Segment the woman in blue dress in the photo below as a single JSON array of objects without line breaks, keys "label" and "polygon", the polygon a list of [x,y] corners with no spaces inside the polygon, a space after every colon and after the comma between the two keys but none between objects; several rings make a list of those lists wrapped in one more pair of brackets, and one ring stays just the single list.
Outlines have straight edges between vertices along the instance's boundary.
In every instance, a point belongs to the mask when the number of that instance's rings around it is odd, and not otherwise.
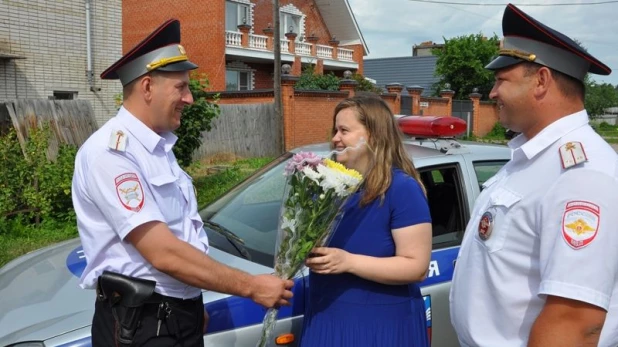
[{"label": "woman in blue dress", "polygon": [[402,142],[403,137],[387,104],[377,97],[353,97],[343,101],[335,108],[334,117],[332,147],[338,151],[337,161],[363,174],[365,180],[360,190],[350,198],[344,208],[344,214],[328,246],[314,249],[306,264],[311,270],[309,277],[309,299],[304,317],[303,331],[300,343],[302,347],[366,346],[370,347],[428,346],[427,329],[424,302],[418,285],[426,276],[430,259],[432,243],[431,219],[424,188],[417,172],[407,154]]}]

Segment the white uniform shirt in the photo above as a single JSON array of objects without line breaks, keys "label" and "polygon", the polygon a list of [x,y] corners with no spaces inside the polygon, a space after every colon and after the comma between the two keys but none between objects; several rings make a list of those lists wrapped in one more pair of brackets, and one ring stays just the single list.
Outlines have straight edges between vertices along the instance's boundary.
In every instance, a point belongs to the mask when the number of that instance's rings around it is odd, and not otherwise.
[{"label": "white uniform shirt", "polygon": [[77,154],[72,186],[73,202],[77,217],[78,228],[87,264],[80,280],[81,288],[94,288],[98,277],[105,269],[126,275],[156,281],[156,293],[179,298],[191,298],[200,294],[200,289],[189,286],[155,269],[125,238],[135,227],[151,221],[165,222],[175,236],[203,252],[208,253],[208,242],[201,219],[197,211],[197,202],[191,178],[178,165],[172,149],[178,137],[171,133],[157,134],[122,107],[117,114],[87,140]]},{"label": "white uniform shirt", "polygon": [[[533,324],[544,305],[547,295],[559,296],[589,303],[609,311],[602,331],[600,346],[618,346],[618,171],[618,155],[588,124],[588,116],[584,110],[553,123],[528,142],[522,134],[511,141],[512,159],[496,175],[486,182],[471,215],[456,264],[450,296],[451,319],[462,346],[526,346]],[[569,142],[580,142],[588,160],[564,169],[562,159],[573,160],[572,154],[578,154]],[[488,236],[480,230],[492,232]],[[561,146],[565,155],[560,155]]]}]

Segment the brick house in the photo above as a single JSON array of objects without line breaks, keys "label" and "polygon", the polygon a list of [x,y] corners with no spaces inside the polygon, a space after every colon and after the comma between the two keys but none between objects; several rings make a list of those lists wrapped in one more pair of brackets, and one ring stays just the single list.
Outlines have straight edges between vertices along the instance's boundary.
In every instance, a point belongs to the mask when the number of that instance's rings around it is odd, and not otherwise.
[{"label": "brick house", "polygon": [[119,25],[121,12],[121,0],[96,1],[92,0],[70,1],[58,1],[34,0],[32,1],[0,1],[0,63],[0,102],[18,99],[82,99],[90,101],[93,108],[96,120],[100,124],[114,115],[116,111],[115,96],[123,89],[118,81],[100,80],[99,74],[121,56],[121,29]]},{"label": "brick house", "polygon": [[[123,50],[127,51],[162,22],[173,16],[181,21],[181,39],[191,60],[200,66],[198,71],[206,74],[210,82],[210,89],[218,91],[272,89],[272,76],[274,66],[272,16],[272,0],[188,0],[182,1],[160,0],[146,1],[136,0],[123,0],[122,4]],[[299,75],[304,66],[313,65],[318,73],[332,72],[339,76],[346,70],[363,73],[363,58],[369,52],[347,0],[280,0],[281,62],[292,66],[292,75]]]}]

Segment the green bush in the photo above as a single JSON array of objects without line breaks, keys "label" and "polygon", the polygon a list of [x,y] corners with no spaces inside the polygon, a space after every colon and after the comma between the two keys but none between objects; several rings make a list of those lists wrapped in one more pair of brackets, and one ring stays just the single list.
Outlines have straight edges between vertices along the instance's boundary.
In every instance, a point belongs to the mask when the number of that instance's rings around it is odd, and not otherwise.
[{"label": "green bush", "polygon": [[321,75],[315,73],[315,69],[313,65],[308,65],[302,72],[300,77],[295,86],[295,90],[320,90],[339,91],[339,78],[332,73]]},{"label": "green bush", "polygon": [[382,90],[366,79],[363,75],[356,73],[352,75],[352,79],[358,82],[358,84],[355,89],[355,91],[361,91],[372,92],[377,94],[381,94]]},{"label": "green bush", "polygon": [[184,108],[182,112],[181,125],[174,133],[178,136],[178,140],[173,148],[174,153],[180,165],[187,168],[193,161],[193,153],[202,145],[202,132],[211,130],[211,121],[220,114],[220,109],[218,104],[209,101],[205,99],[205,91],[209,83],[206,77],[202,74],[193,74],[190,79],[189,86],[194,98],[194,103]]},{"label": "green bush", "polygon": [[506,129],[500,122],[496,122],[493,128],[492,129],[485,137],[489,138],[500,139],[505,139]]},{"label": "green bush", "polygon": [[598,125],[598,129],[603,130],[616,130],[616,126],[612,125],[605,121],[603,121]]},{"label": "green bush", "polygon": [[74,165],[74,160],[77,150],[76,146],[66,145],[60,145],[55,160],[49,160],[47,155],[52,131],[45,125],[40,129],[32,129],[22,151],[14,129],[0,138],[0,158],[3,164],[0,168],[0,220],[0,224],[19,217],[31,222],[38,222],[48,219],[75,221],[71,197],[71,183]]}]

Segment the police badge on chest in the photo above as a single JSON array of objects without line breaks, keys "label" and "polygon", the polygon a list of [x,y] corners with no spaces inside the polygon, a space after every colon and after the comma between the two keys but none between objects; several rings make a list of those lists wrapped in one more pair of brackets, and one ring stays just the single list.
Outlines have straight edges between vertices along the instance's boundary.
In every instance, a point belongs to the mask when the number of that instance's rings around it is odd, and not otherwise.
[{"label": "police badge on chest", "polygon": [[484,241],[486,241],[491,235],[493,229],[494,217],[492,213],[493,212],[487,211],[481,216],[480,222],[479,220],[478,232],[479,238]]}]

